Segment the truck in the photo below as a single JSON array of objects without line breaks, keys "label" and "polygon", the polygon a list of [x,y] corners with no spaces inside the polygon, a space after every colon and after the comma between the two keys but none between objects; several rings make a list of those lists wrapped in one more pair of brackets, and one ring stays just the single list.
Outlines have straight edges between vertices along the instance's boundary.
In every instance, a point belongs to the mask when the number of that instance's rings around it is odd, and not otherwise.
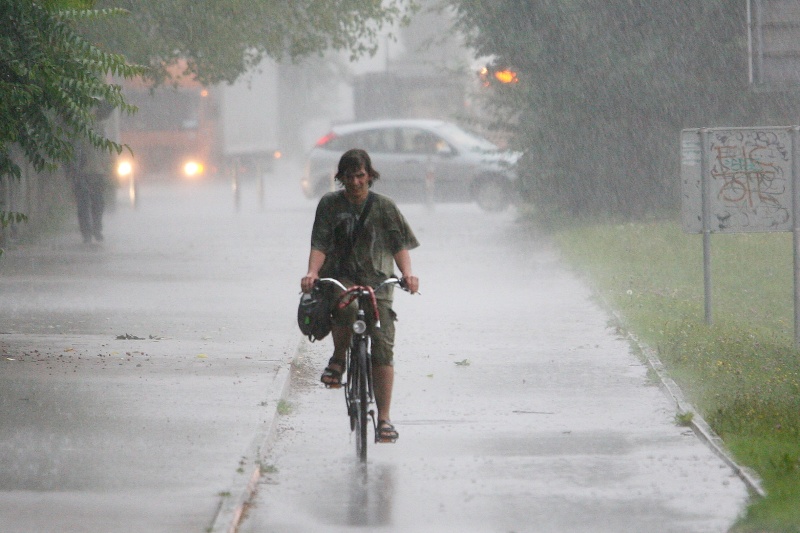
[{"label": "truck", "polygon": [[275,160],[281,158],[283,153],[279,124],[280,110],[280,72],[276,63],[265,59],[259,66],[259,70],[249,73],[232,85],[224,85],[217,88],[220,105],[221,145],[221,155],[223,163],[229,172],[237,172],[259,176],[270,170]]},{"label": "truck", "polygon": [[173,68],[175,81],[166,86],[153,88],[140,79],[120,81],[126,100],[139,108],[135,114],[120,116],[118,139],[132,150],[118,159],[117,173],[121,179],[135,174],[138,180],[199,179],[210,177],[224,177],[237,173],[262,173],[268,170],[274,159],[281,156],[278,123],[278,69],[275,63],[263,62],[259,70],[245,75],[235,83],[205,86],[193,79],[176,75],[185,69],[180,63]]}]

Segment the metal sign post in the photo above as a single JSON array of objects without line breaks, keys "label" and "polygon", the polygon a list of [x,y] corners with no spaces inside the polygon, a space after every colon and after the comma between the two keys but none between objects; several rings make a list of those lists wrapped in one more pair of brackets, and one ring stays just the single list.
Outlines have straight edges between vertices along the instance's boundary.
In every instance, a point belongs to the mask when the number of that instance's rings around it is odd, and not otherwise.
[{"label": "metal sign post", "polygon": [[[703,254],[704,290],[704,311],[705,321],[707,325],[712,325],[712,302],[711,279],[711,210],[710,185],[706,179],[701,179],[701,214],[702,220]],[[706,176],[708,172],[707,166],[706,148],[708,140],[708,131],[705,127],[700,130],[700,176]]]},{"label": "metal sign post", "polygon": [[792,151],[792,174],[793,178],[792,183],[793,187],[792,202],[793,238],[793,266],[794,272],[793,276],[794,288],[794,324],[795,348],[800,348],[800,186],[798,186],[798,151],[798,133],[800,130],[800,126],[793,126],[791,129]]}]

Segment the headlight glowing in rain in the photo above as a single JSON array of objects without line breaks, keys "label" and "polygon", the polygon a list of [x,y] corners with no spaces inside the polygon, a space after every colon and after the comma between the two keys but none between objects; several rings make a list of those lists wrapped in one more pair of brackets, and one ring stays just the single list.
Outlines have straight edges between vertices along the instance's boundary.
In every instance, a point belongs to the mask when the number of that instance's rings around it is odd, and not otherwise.
[{"label": "headlight glowing in rain", "polygon": [[127,177],[131,175],[133,168],[131,162],[127,161],[123,161],[118,164],[117,169],[117,173],[119,177]]},{"label": "headlight glowing in rain", "polygon": [[195,161],[189,161],[184,164],[183,169],[184,175],[188,178],[194,178],[199,176],[203,174],[204,170],[204,166],[200,163]]}]

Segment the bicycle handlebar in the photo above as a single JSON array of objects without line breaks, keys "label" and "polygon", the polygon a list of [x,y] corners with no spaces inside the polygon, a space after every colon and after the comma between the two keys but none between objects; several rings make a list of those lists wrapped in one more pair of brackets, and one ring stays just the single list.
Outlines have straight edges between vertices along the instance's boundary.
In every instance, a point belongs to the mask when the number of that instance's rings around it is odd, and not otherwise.
[{"label": "bicycle handlebar", "polygon": [[[387,285],[396,285],[407,292],[408,290],[402,279],[395,277],[390,277],[374,287],[370,287],[375,293]],[[325,282],[333,284],[345,291],[351,290],[358,287],[363,288],[368,288],[368,286],[360,286],[358,285],[348,288],[338,280],[334,278],[319,278],[316,282]]]},{"label": "bicycle handlebar", "polygon": [[347,287],[343,285],[340,281],[334,278],[320,278],[316,280],[315,284],[317,283],[321,283],[325,282],[333,284],[337,286],[343,290],[347,290]]},{"label": "bicycle handlebar", "polygon": [[341,288],[343,292],[338,296],[337,307],[342,309],[351,303],[354,299],[358,298],[362,295],[368,296],[371,301],[371,306],[375,321],[376,327],[380,328],[380,322],[378,308],[375,293],[387,285],[396,285],[404,290],[408,291],[402,279],[395,277],[389,277],[375,287],[360,285],[355,285],[349,288],[335,278],[320,278],[317,282],[325,282],[333,284]]}]

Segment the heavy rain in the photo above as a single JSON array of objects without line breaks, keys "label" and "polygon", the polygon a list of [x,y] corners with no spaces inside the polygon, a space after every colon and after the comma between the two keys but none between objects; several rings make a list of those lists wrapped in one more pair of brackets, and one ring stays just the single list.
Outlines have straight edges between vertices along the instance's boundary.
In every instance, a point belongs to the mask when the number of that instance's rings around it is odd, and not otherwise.
[{"label": "heavy rain", "polygon": [[[2,8],[0,59],[3,128],[0,160],[0,531],[10,533],[354,532],[779,532],[800,530],[797,479],[800,390],[797,250],[794,246],[797,92],[800,81],[800,2],[795,0],[605,1],[343,0],[339,2],[161,2],[157,8],[128,0],[11,2]],[[311,279],[315,251],[335,258],[339,226],[318,230],[333,197],[348,202],[350,239],[372,239],[367,254],[396,232],[395,205],[420,245],[406,235],[389,274],[420,279],[418,294],[394,289],[396,321],[391,412],[397,442],[378,442],[386,366],[373,338],[373,392],[366,450],[360,457],[345,388],[328,388],[334,334],[313,342],[297,328],[301,281]],[[354,208],[359,166],[335,176],[340,156],[351,148],[365,149],[380,177],[369,176],[376,207]],[[365,257],[353,243],[344,256],[360,269]]]}]

